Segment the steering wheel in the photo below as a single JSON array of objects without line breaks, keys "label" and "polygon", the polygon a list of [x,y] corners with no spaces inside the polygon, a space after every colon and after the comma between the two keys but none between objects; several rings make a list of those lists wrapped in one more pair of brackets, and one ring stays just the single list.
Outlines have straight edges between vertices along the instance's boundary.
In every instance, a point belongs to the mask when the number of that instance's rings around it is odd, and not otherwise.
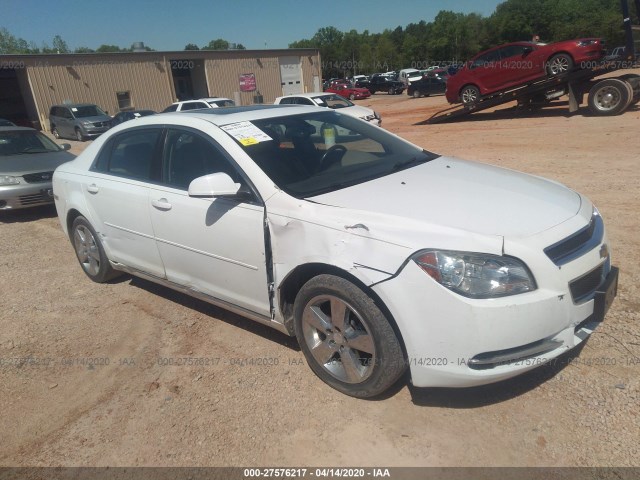
[{"label": "steering wheel", "polygon": [[325,152],[320,161],[318,171],[322,171],[327,169],[334,164],[340,161],[348,149],[342,145],[336,144],[331,147]]}]

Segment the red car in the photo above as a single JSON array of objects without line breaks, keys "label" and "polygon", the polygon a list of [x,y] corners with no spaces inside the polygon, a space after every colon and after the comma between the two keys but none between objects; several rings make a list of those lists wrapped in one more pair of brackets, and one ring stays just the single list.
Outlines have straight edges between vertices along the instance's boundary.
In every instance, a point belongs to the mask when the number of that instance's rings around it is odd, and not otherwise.
[{"label": "red car", "polygon": [[350,84],[342,83],[338,84],[332,84],[324,91],[337,94],[345,98],[349,98],[351,100],[367,98],[371,96],[370,90],[363,88],[355,87]]},{"label": "red car", "polygon": [[499,46],[481,53],[469,61],[454,75],[450,77],[447,83],[446,97],[449,103],[474,103],[484,97],[540,78],[562,74],[577,68],[587,68],[588,63],[596,61],[605,55],[604,41],[597,38],[586,38],[546,44],[527,42],[516,42]]}]

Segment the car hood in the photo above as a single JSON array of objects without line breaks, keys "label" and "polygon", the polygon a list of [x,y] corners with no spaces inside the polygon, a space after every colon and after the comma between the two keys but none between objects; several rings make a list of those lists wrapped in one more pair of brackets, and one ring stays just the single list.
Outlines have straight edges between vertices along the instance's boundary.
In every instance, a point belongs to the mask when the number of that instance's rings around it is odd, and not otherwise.
[{"label": "car hood", "polygon": [[321,204],[362,212],[351,216],[359,222],[366,221],[367,211],[374,222],[379,223],[381,216],[386,217],[389,225],[398,225],[398,220],[405,219],[404,224],[411,223],[470,232],[477,234],[508,237],[526,237],[551,228],[578,214],[581,206],[581,197],[575,192],[557,183],[541,178],[485,164],[441,157],[430,162],[361,184],[308,199]]},{"label": "car hood", "polygon": [[25,154],[5,156],[0,156],[0,174],[7,175],[19,176],[23,174],[55,170],[60,165],[76,158],[74,155],[66,151],[59,152],[54,152]]},{"label": "car hood", "polygon": [[352,106],[339,109],[336,109],[337,112],[343,113],[360,118],[368,116],[374,115],[374,111],[369,108],[357,105]]}]

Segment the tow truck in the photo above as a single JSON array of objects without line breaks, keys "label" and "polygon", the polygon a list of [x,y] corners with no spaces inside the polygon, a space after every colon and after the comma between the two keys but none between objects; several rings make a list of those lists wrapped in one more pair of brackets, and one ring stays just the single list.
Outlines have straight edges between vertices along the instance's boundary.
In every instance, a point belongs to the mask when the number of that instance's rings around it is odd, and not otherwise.
[{"label": "tow truck", "polygon": [[[515,101],[518,108],[539,108],[564,95],[569,95],[569,110],[572,114],[577,111],[587,95],[587,104],[590,112],[597,116],[619,115],[631,106],[640,102],[640,75],[629,73],[615,77],[597,78],[615,71],[633,68],[636,63],[636,48],[633,32],[639,30],[640,18],[637,25],[632,23],[628,0],[620,0],[626,41],[624,52],[621,56],[607,57],[584,68],[551,77],[542,78],[533,82],[528,82],[483,98],[476,102],[456,105],[438,112],[426,120],[417,124],[433,124],[449,121]],[[635,0],[636,14],[640,17],[640,0]]]}]

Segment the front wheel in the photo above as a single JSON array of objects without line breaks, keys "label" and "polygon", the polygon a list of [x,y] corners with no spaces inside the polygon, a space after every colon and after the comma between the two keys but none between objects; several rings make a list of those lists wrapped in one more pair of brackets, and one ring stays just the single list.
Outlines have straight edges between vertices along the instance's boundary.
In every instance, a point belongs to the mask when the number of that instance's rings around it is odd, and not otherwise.
[{"label": "front wheel", "polygon": [[567,54],[561,53],[553,56],[547,61],[546,69],[549,76],[556,76],[561,74],[570,72],[574,66],[574,62],[572,57]]},{"label": "front wheel", "polygon": [[480,92],[478,88],[474,85],[468,85],[463,88],[460,93],[460,98],[461,102],[465,105],[472,105],[478,102],[480,97]]},{"label": "front wheel", "polygon": [[413,97],[416,98],[420,98],[421,94],[420,96],[420,91],[417,89],[413,91]]},{"label": "front wheel", "polygon": [[97,234],[86,218],[82,216],[78,216],[73,222],[70,234],[72,242],[74,246],[77,258],[85,273],[91,280],[97,283],[103,283],[121,274],[112,268]]},{"label": "front wheel", "polygon": [[390,87],[388,90],[388,94],[391,95],[395,94],[395,91],[393,87]]},{"label": "front wheel", "polygon": [[80,129],[77,129],[75,130],[76,136],[77,141],[82,142],[84,141],[84,137]]},{"label": "front wheel", "polygon": [[400,341],[389,322],[372,298],[352,283],[340,277],[329,275],[320,275],[308,281],[299,292],[294,303],[294,322],[296,337],[311,368],[321,380],[342,393],[359,398],[369,398],[383,393],[397,381],[405,370],[405,363]]},{"label": "front wheel", "polygon": [[355,93],[354,95],[353,93],[349,95],[349,99],[352,101],[355,100],[356,96],[355,98]]},{"label": "front wheel", "polygon": [[61,137],[57,128],[58,127],[52,126],[51,129],[51,131],[53,135],[56,139],[60,139]]}]

